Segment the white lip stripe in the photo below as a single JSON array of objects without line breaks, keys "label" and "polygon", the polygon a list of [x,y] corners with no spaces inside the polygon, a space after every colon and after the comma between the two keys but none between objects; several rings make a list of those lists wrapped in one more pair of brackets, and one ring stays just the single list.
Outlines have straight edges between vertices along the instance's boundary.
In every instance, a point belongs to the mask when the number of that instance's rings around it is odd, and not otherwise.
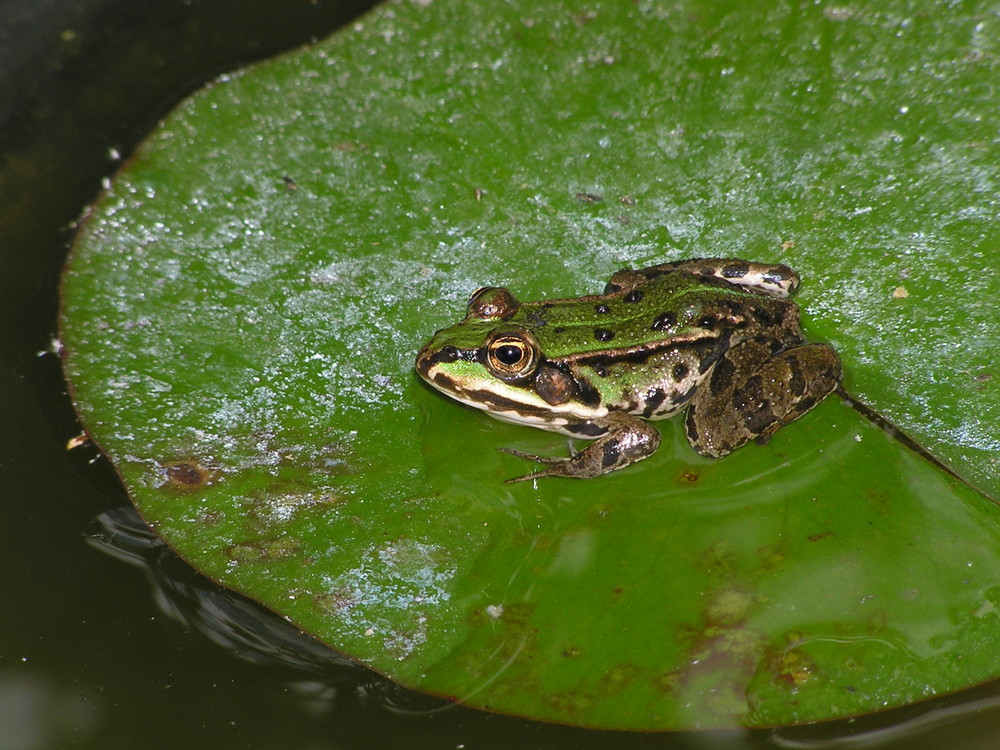
[{"label": "white lip stripe", "polygon": [[529,392],[512,388],[498,380],[489,383],[489,390],[501,398],[507,399],[515,404],[523,404],[525,408],[539,410],[543,415],[526,414],[516,411],[495,409],[484,403],[464,395],[466,390],[460,385],[453,382],[450,389],[442,389],[433,379],[440,369],[435,365],[429,369],[426,378],[430,384],[463,404],[486,411],[493,416],[504,421],[528,425],[549,430],[563,432],[566,425],[586,420],[600,419],[608,414],[608,409],[604,406],[592,408],[570,402],[562,405],[551,405],[536,395]]}]

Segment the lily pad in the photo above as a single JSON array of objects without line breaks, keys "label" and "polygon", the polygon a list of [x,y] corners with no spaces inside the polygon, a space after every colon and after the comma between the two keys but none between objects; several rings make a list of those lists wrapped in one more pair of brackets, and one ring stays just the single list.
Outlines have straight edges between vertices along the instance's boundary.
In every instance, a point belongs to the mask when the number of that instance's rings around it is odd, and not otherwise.
[{"label": "lily pad", "polygon": [[993,356],[1000,278],[992,269],[1000,243],[996,221],[997,19],[984,4],[913,11],[906,3],[789,6],[777,3],[529,3],[393,3],[322,43],[218,81],[184,102],[136,153],[86,219],[64,277],[62,328],[65,368],[82,421],[116,467],[141,513],[165,540],[208,576],[264,603],[328,644],[409,686],[490,709],[586,726],[646,729],[791,723],[857,714],[960,688],[1000,674],[1000,513],[982,495],[912,453],[835,398],[780,432],[768,446],[749,446],[716,463],[694,454],[676,423],[660,423],[665,440],[654,458],[599,480],[502,484],[530,467],[498,446],[549,454],[565,450],[564,438],[492,420],[431,393],[411,371],[414,354],[431,332],[461,317],[468,294],[481,285],[506,285],[523,299],[598,292],[612,271],[691,256],[730,255],[789,263],[806,279],[799,296],[809,334],[841,351],[848,390],[896,422],[988,495],[1000,488],[997,433],[1000,397]]}]

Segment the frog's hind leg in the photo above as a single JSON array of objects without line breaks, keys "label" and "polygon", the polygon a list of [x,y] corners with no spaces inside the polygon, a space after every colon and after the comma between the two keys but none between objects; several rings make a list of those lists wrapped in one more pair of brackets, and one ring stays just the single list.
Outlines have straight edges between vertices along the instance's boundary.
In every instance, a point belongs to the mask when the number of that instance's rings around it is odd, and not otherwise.
[{"label": "frog's hind leg", "polygon": [[752,440],[764,445],[778,429],[808,412],[835,389],[841,377],[841,365],[836,352],[826,344],[807,344],[786,349],[772,357],[766,343],[751,340],[740,344],[716,364],[710,377],[698,390],[690,403],[686,419],[687,434],[691,444],[699,453],[711,457],[721,457]]},{"label": "frog's hind leg", "polygon": [[787,298],[796,290],[800,282],[798,274],[787,265],[752,262],[736,258],[698,258],[670,262],[635,270],[624,269],[613,274],[606,287],[605,293],[636,289],[652,279],[670,272],[686,272],[707,280],[720,280],[776,298]]}]

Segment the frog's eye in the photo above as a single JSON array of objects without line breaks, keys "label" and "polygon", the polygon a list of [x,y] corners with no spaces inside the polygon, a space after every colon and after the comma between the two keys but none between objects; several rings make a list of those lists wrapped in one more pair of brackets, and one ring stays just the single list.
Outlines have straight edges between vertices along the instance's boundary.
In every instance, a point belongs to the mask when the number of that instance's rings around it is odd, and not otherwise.
[{"label": "frog's eye", "polygon": [[515,315],[519,308],[519,303],[507,289],[502,287],[481,287],[471,295],[468,305],[468,317],[483,320],[508,320]]},{"label": "frog's eye", "polygon": [[484,363],[493,375],[505,381],[516,381],[530,376],[535,370],[541,358],[539,347],[533,336],[526,331],[501,331],[491,337],[481,351]]}]

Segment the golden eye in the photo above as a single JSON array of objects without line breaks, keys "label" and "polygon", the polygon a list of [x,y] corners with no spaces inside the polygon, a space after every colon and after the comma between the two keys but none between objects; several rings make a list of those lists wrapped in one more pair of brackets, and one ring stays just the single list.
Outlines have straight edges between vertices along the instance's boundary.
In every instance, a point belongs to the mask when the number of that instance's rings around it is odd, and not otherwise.
[{"label": "golden eye", "polygon": [[485,363],[488,368],[495,376],[506,381],[512,381],[525,378],[533,373],[540,359],[540,351],[537,343],[527,331],[502,331],[493,335],[487,342],[483,350]]},{"label": "golden eye", "polygon": [[490,353],[498,366],[504,368],[517,369],[520,365],[529,355],[529,351],[522,341],[508,341],[501,340],[493,344],[491,348]]}]

